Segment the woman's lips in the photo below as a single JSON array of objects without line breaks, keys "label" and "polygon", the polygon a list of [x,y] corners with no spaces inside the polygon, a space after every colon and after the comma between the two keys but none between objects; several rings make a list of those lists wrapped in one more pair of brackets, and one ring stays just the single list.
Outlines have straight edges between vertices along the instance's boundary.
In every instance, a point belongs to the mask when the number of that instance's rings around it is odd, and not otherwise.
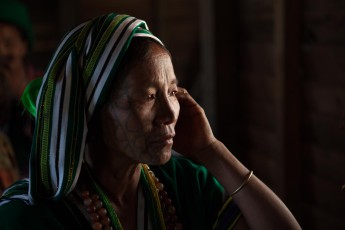
[{"label": "woman's lips", "polygon": [[173,140],[174,136],[173,134],[169,135],[162,136],[158,138],[157,138],[150,142],[150,144],[155,145],[171,145],[173,144]]}]

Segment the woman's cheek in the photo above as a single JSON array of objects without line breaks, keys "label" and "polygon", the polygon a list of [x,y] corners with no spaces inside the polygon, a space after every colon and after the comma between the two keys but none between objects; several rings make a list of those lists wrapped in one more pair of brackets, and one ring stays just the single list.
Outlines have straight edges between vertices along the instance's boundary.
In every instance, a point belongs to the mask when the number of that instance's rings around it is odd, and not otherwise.
[{"label": "woman's cheek", "polygon": [[129,143],[128,136],[128,117],[129,117],[127,109],[120,109],[116,106],[112,105],[109,109],[109,122],[105,123],[104,131],[105,130],[109,130],[110,138],[108,138],[111,145],[113,145],[115,141],[118,146],[119,147],[123,148],[127,148]]},{"label": "woman's cheek", "polygon": [[140,135],[133,137],[132,141],[133,145],[133,147],[136,149],[134,150],[139,150],[140,152],[144,152],[142,151],[146,150],[146,141],[145,136],[141,135]]},{"label": "woman's cheek", "polygon": [[131,139],[131,145],[133,146],[134,150],[145,151],[147,148],[147,137],[149,134],[151,130],[151,125],[152,127],[150,120],[151,115],[142,110],[137,110],[132,112],[130,116],[128,118],[126,127]]},{"label": "woman's cheek", "polygon": [[[121,123],[120,119],[114,117],[115,113],[111,113],[111,116],[107,118],[106,122],[103,124],[104,136],[106,143],[106,145],[110,147],[114,145],[114,144],[122,149],[126,148],[126,145],[128,145],[127,136],[124,127]],[[117,114],[116,117],[117,117],[121,116]]]},{"label": "woman's cheek", "polygon": [[146,140],[145,115],[142,111],[137,108],[130,105],[127,109],[116,109],[116,115],[120,122],[119,129],[120,129],[117,133],[119,139],[122,138],[122,140],[126,141],[127,147],[133,152],[140,152],[140,153],[146,149]]}]

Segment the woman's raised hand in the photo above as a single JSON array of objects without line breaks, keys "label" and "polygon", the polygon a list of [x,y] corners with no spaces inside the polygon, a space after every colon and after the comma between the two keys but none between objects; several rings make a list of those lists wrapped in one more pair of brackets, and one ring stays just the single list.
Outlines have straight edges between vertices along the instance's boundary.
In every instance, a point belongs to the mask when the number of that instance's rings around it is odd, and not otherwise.
[{"label": "woman's raised hand", "polygon": [[192,97],[187,91],[186,89],[179,87],[178,90],[177,97],[180,104],[180,112],[178,120],[176,126],[176,135],[174,141],[173,149],[182,154],[190,157],[197,160],[199,151],[200,152],[203,150],[216,140],[214,136],[208,120],[203,109]]}]

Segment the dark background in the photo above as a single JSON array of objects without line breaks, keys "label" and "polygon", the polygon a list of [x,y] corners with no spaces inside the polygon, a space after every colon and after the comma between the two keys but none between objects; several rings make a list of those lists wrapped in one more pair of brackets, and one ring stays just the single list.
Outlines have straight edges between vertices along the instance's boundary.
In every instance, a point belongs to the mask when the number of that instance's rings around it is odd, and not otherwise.
[{"label": "dark background", "polygon": [[225,1],[193,0],[51,0],[22,0],[29,8],[35,31],[36,41],[31,59],[35,66],[44,70],[57,44],[65,32],[78,24],[95,16],[109,12],[126,13],[145,20],[153,32],[162,39],[172,54],[176,73],[181,82],[205,108],[217,137],[225,143],[243,163],[251,169],[278,194],[293,212],[304,229],[345,229],[345,194],[341,192],[341,185],[345,183],[345,134],[343,129],[345,105],[345,0],[229,0]]}]

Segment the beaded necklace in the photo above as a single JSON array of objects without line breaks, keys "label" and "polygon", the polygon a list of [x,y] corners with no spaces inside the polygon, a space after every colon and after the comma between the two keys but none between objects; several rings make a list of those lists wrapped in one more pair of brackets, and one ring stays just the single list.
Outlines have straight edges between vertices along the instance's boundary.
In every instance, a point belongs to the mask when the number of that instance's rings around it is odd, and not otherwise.
[{"label": "beaded necklace", "polygon": [[[164,190],[164,186],[146,164],[141,164],[141,173],[140,182],[143,188],[145,200],[150,205],[148,205],[152,219],[153,226],[157,229],[164,229],[168,230],[173,229],[177,230],[182,229],[182,225],[178,221],[176,214],[176,210],[172,203],[171,199],[169,198],[168,193]],[[83,203],[91,221],[91,227],[98,230],[105,229],[110,229],[123,230],[123,229],[114,209],[111,205],[109,199],[99,186],[92,176],[88,167],[85,167],[88,176],[91,182],[93,193],[90,193],[86,186],[82,186],[81,191],[81,198],[83,199]]]}]

